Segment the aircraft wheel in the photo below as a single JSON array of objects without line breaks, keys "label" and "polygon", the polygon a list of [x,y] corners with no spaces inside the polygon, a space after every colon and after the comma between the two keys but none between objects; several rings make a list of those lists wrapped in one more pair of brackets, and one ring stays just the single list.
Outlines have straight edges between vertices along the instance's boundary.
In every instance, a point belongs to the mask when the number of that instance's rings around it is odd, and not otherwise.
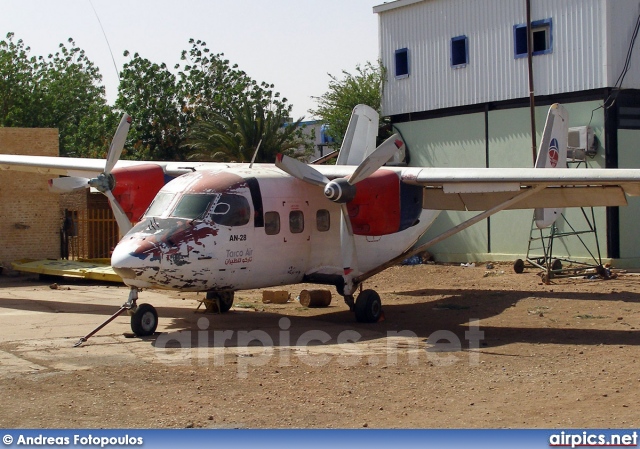
[{"label": "aircraft wheel", "polygon": [[[233,304],[234,300],[234,291],[210,291],[206,293],[206,299],[213,301],[212,306],[214,308],[214,312],[224,313],[228,312],[231,308]],[[220,309],[218,311],[217,301],[215,300],[219,299]]]},{"label": "aircraft wheel", "polygon": [[554,259],[552,263],[551,269],[555,271],[557,271],[562,270],[563,264],[562,266],[562,261],[558,259]]},{"label": "aircraft wheel", "polygon": [[521,259],[517,259],[514,263],[513,268],[515,273],[519,274],[523,273],[525,266],[525,264],[523,260]]},{"label": "aircraft wheel", "polygon": [[382,306],[380,298],[376,291],[369,289],[361,292],[358,296],[355,303],[355,314],[358,322],[369,323],[377,322],[379,320],[382,313]]},{"label": "aircraft wheel", "polygon": [[131,330],[138,336],[148,336],[154,333],[158,324],[158,315],[156,310],[152,305],[144,303],[138,306],[135,312],[131,316]]}]

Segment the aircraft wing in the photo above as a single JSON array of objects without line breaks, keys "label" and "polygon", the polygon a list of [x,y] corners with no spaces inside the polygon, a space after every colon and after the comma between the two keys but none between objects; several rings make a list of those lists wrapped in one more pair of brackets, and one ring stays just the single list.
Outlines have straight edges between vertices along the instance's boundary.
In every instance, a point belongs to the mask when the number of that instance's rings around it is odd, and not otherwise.
[{"label": "aircraft wing", "polygon": [[617,169],[567,168],[563,169],[525,168],[435,168],[412,167],[403,169],[400,175],[403,182],[424,187],[426,191],[423,202],[423,208],[434,210],[461,210],[476,211],[487,210],[502,204],[524,192],[531,190],[537,191],[504,209],[528,209],[550,207],[576,207],[621,206],[627,204],[626,195],[640,195],[640,170],[628,169]]},{"label": "aircraft wing", "polygon": [[[35,156],[0,154],[0,170],[6,170],[65,176],[71,176],[91,178],[103,172],[105,168],[105,159],[99,159],[83,158]],[[166,175],[174,176],[198,170],[231,166],[231,164],[200,162],[167,162],[119,160],[115,166],[119,168],[134,167],[140,165],[153,164],[161,166]]]}]

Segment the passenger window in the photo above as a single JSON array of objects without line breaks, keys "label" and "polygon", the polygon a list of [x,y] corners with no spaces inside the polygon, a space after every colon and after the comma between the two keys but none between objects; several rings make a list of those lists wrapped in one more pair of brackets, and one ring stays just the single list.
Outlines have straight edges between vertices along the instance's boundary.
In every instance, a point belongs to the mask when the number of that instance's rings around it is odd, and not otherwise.
[{"label": "passenger window", "polygon": [[322,209],[317,211],[316,220],[317,230],[321,232],[327,232],[330,228],[330,214],[328,210]]},{"label": "passenger window", "polygon": [[304,217],[302,211],[291,211],[289,215],[289,219],[290,231],[292,234],[299,233],[303,232],[304,228]]},{"label": "passenger window", "polygon": [[264,218],[265,224],[264,222],[265,233],[268,235],[277,235],[280,231],[280,218],[279,213],[274,211],[264,213]]}]

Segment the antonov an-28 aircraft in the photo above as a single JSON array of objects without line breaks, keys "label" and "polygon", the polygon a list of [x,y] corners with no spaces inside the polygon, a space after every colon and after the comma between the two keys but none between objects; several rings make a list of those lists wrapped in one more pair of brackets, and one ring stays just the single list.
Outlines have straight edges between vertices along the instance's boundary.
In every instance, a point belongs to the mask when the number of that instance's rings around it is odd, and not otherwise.
[{"label": "antonov an-28 aircraft", "polygon": [[[66,191],[93,186],[109,197],[122,237],[112,253],[111,266],[130,288],[129,298],[119,311],[128,310],[133,332],[140,336],[155,333],[158,317],[154,306],[137,303],[139,290],[150,288],[206,292],[223,313],[231,308],[235,291],[306,282],[335,286],[360,322],[377,322],[383,311],[379,295],[373,290],[365,289],[354,298],[361,283],[376,273],[500,211],[508,209],[535,209],[538,226],[550,226],[561,207],[626,205],[626,195],[640,195],[640,169],[566,169],[568,122],[566,108],[554,103],[549,110],[535,168],[441,168],[404,166],[405,143],[395,134],[375,149],[379,114],[363,104],[355,107],[336,165],[309,165],[280,154],[274,164],[255,164],[119,161],[131,120],[125,113],[105,160],[25,156],[0,154],[0,169],[40,172],[66,176],[50,180],[51,190]],[[477,215],[425,243],[415,246],[442,210],[479,211]]]}]

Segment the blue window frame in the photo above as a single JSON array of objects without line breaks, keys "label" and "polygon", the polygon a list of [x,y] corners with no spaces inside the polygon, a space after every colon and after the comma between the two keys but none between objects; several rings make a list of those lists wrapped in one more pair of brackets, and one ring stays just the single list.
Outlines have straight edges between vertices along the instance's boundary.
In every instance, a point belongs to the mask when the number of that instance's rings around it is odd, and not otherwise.
[{"label": "blue window frame", "polygon": [[409,76],[409,57],[407,48],[403,48],[395,51],[395,78],[405,78]]},{"label": "blue window frame", "polygon": [[[533,56],[552,53],[553,45],[553,35],[552,18],[534,21],[531,24],[532,40],[533,45],[532,52]],[[527,28],[526,24],[514,25],[514,58],[521,58],[527,56]]]},{"label": "blue window frame", "polygon": [[468,45],[468,37],[463,35],[461,36],[453,37],[451,40],[451,55],[450,60],[452,68],[459,68],[464,67],[468,64],[469,60]]}]

